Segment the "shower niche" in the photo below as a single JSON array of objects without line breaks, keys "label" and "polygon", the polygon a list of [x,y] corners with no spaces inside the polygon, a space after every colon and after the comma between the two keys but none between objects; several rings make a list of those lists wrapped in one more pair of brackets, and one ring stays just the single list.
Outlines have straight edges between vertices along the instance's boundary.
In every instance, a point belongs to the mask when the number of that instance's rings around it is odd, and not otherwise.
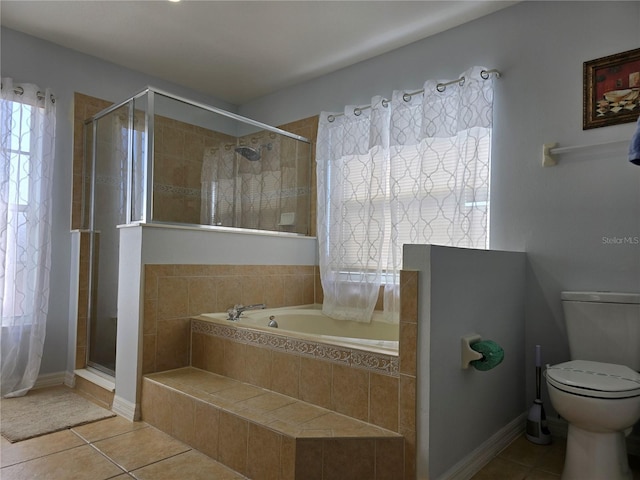
[{"label": "shower niche", "polygon": [[109,375],[115,375],[119,241],[118,226],[137,223],[170,225],[208,229],[227,229],[284,235],[307,235],[311,233],[312,158],[311,143],[307,138],[216,108],[149,87],[122,102],[108,107],[84,121],[82,182],[80,208],[74,212],[88,248],[86,346],[86,365]]}]

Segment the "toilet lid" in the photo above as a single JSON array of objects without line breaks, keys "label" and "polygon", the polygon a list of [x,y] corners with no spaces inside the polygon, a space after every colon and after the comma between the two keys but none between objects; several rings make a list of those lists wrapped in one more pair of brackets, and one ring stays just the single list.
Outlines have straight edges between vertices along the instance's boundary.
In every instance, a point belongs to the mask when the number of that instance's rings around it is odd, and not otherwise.
[{"label": "toilet lid", "polygon": [[640,373],[634,371],[626,366],[606,363],[579,360],[575,360],[547,367],[545,374],[548,381],[558,388],[571,393],[598,398],[624,398],[640,396]]}]

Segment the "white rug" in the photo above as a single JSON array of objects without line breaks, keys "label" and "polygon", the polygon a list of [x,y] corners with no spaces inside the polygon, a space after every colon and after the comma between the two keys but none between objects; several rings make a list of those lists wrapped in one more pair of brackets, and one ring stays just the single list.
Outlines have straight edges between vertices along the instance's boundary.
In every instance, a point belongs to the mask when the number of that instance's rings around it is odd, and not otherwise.
[{"label": "white rug", "polygon": [[0,433],[11,442],[16,442],[115,416],[113,412],[96,405],[66,387],[65,386],[32,390],[26,396],[15,398],[1,398],[0,403]]}]

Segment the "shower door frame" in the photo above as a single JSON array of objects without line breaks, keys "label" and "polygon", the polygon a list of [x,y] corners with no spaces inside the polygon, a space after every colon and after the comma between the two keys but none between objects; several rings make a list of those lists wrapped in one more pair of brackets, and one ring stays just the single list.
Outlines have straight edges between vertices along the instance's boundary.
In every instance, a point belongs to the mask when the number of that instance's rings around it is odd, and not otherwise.
[{"label": "shower door frame", "polygon": [[[97,283],[95,267],[96,229],[95,209],[96,203],[96,176],[98,129],[98,120],[103,118],[126,105],[129,105],[127,124],[128,131],[132,132],[134,127],[135,99],[140,97],[142,93],[121,102],[108,107],[84,122],[85,126],[92,128],[92,145],[91,188],[88,232],[89,236],[89,260],[88,285],[87,318],[85,365],[114,378],[116,374],[115,360],[117,356],[114,352],[114,368],[112,369],[91,359],[92,347],[91,337],[92,333],[92,321],[97,313],[97,300],[94,296],[94,289]],[[125,206],[125,223],[130,224],[132,219],[131,208],[132,181],[133,171],[133,135],[129,133],[127,141],[127,160],[125,193],[126,197]],[[85,134],[85,150],[87,152],[86,138]],[[96,287],[95,295],[99,295]],[[117,338],[117,322],[116,324],[116,340]],[[117,228],[116,224],[113,228]]]}]

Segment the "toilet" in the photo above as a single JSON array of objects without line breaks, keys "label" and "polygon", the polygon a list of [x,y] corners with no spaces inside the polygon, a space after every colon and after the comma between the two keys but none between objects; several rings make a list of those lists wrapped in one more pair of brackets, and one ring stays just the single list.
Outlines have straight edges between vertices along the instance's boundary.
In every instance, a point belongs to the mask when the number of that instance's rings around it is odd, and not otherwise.
[{"label": "toilet", "polygon": [[628,463],[625,438],[640,417],[640,294],[603,292],[562,292],[561,296],[569,342],[571,361],[546,367],[545,374],[548,390],[553,408],[569,423],[566,452],[562,480],[632,480],[632,475]]}]

